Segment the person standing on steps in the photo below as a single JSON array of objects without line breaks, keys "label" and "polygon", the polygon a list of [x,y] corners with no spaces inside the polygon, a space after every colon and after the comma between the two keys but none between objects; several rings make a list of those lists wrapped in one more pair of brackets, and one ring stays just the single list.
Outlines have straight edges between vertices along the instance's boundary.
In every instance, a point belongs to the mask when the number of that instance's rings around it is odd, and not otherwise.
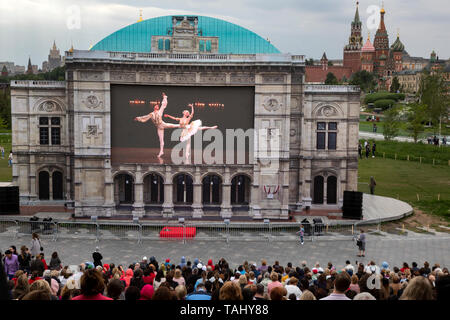
[{"label": "person standing on steps", "polygon": [[94,267],[101,266],[103,266],[101,261],[103,258],[99,251],[99,249],[100,248],[96,247],[95,251],[92,255],[94,264]]},{"label": "person standing on steps", "polygon": [[365,231],[361,229],[360,231],[360,235],[358,236],[357,243],[360,253],[356,256],[361,257],[365,257],[365,250],[366,240],[366,236],[364,232]]},{"label": "person standing on steps", "polygon": [[304,243],[304,229],[303,225],[300,225],[300,230],[296,233],[299,234],[300,238],[300,244],[303,245]]}]

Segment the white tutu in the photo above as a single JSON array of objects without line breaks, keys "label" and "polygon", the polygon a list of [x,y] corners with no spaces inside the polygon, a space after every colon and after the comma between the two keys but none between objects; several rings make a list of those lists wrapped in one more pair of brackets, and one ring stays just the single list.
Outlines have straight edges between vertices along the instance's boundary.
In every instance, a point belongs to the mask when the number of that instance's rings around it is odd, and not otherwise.
[{"label": "white tutu", "polygon": [[196,120],[192,122],[183,130],[183,131],[180,138],[180,141],[183,142],[187,140],[196,133],[197,133],[198,129],[202,126],[202,124],[201,120]]}]

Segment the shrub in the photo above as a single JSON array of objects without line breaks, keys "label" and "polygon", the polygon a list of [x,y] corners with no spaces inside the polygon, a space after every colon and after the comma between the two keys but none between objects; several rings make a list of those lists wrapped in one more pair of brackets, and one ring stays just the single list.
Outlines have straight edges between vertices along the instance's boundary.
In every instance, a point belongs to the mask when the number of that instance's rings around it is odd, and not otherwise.
[{"label": "shrub", "polygon": [[396,101],[395,100],[387,99],[383,99],[375,101],[374,106],[377,108],[382,108],[380,109],[385,110],[395,105]]}]

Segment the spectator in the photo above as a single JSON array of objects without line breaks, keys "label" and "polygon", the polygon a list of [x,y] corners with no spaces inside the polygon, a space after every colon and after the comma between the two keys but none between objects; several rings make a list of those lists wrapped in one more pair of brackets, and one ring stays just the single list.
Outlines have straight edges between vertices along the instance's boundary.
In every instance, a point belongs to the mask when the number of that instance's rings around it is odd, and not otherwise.
[{"label": "spectator", "polygon": [[5,272],[9,280],[13,279],[15,274],[19,269],[19,263],[17,255],[13,254],[11,250],[6,250],[5,253],[4,264]]},{"label": "spectator", "polygon": [[298,279],[294,277],[291,277],[289,281],[289,284],[285,286],[286,292],[287,290],[286,297],[289,297],[289,295],[293,294],[296,296],[296,300],[300,300],[299,299],[302,294],[302,291],[299,289],[298,284]]},{"label": "spectator", "polygon": [[72,298],[77,296],[81,294],[81,293],[78,287],[77,286],[76,281],[73,279],[69,280],[68,280],[64,286],[61,291],[60,298],[62,300],[72,300]]},{"label": "spectator", "polygon": [[125,291],[125,301],[130,301],[134,302],[140,299],[140,291],[137,287],[131,286],[129,286]]},{"label": "spectator", "polygon": [[127,269],[126,273],[125,274],[120,280],[121,280],[125,282],[125,287],[126,287],[130,286],[130,282],[133,277],[134,274],[132,269]]},{"label": "spectator", "polygon": [[237,283],[231,281],[229,282],[225,282],[225,283],[221,288],[219,294],[219,300],[234,301],[243,300],[243,298],[242,293],[240,287]]},{"label": "spectator", "polygon": [[351,278],[351,283],[349,287],[349,289],[357,293],[357,294],[360,293],[360,288],[358,284],[359,279],[357,275],[355,273]]},{"label": "spectator", "polygon": [[154,289],[157,290],[159,288],[160,284],[166,281],[163,270],[159,270],[156,275],[154,279]]},{"label": "spectator", "polygon": [[365,257],[365,250],[366,240],[366,236],[363,229],[360,230],[360,234],[358,237],[357,246],[358,244],[359,252],[358,257]]},{"label": "spectator", "polygon": [[107,296],[113,299],[114,300],[124,300],[125,298],[123,293],[125,288],[123,282],[119,280],[115,279],[114,279],[110,281],[109,282],[107,286]]},{"label": "spectator", "polygon": [[21,300],[25,294],[26,295],[30,290],[30,286],[28,282],[28,278],[26,274],[22,274],[19,278],[18,276],[17,282],[13,290],[12,294],[12,298],[15,299]]},{"label": "spectator", "polygon": [[419,276],[420,277],[415,277],[410,281],[400,298],[400,300],[433,300],[433,291],[432,286],[430,282],[427,278]]},{"label": "spectator", "polygon": [[204,283],[199,283],[197,286],[196,291],[193,293],[189,294],[186,296],[186,300],[211,300],[211,296],[207,291]]},{"label": "spectator", "polygon": [[356,295],[353,299],[354,300],[376,300],[376,298],[374,296],[367,292],[362,292],[364,293],[360,293]]},{"label": "spectator", "polygon": [[286,300],[287,290],[282,286],[276,286],[278,287],[274,287],[270,292],[270,300],[277,301]]},{"label": "spectator", "polygon": [[99,247],[96,247],[96,248],[93,254],[92,255],[93,259],[94,267],[101,266],[102,266],[102,262],[101,261],[103,258],[100,252],[99,251]]},{"label": "spectator", "polygon": [[173,281],[177,282],[179,284],[177,285],[185,286],[186,283],[184,278],[180,269],[176,269],[174,275]]},{"label": "spectator", "polygon": [[140,292],[140,300],[151,300],[154,293],[154,289],[152,285],[151,285],[148,284],[143,286]]},{"label": "spectator", "polygon": [[43,290],[50,294],[50,299],[53,300],[58,300],[58,298],[54,295],[52,293],[51,288],[48,282],[44,280],[40,279],[42,280],[37,280],[33,282],[30,286],[30,292],[38,290]]},{"label": "spectator", "polygon": [[20,255],[18,255],[19,266],[20,270],[22,270],[25,272],[30,273],[31,254],[26,246],[22,246]]},{"label": "spectator", "polygon": [[39,277],[42,277],[43,273],[45,270],[45,266],[40,257],[40,254],[38,254],[32,261],[31,263],[30,270],[31,273],[36,272]]},{"label": "spectator", "polygon": [[277,273],[276,272],[272,272],[270,275],[270,280],[272,281],[268,283],[268,293],[270,297],[271,290],[275,288],[275,287],[279,287],[283,286],[281,282],[279,281],[279,277]]},{"label": "spectator", "polygon": [[186,300],[187,292],[186,287],[183,285],[178,285],[175,289],[175,293],[178,300]]},{"label": "spectator", "polygon": [[350,300],[349,298],[345,296],[345,292],[349,287],[350,283],[350,279],[349,275],[345,272],[344,272],[337,274],[334,284],[334,289],[333,293],[326,297],[321,299],[322,300]]},{"label": "spectator", "polygon": [[372,158],[375,158],[376,147],[376,143],[374,141],[372,144]]},{"label": "spectator", "polygon": [[300,300],[316,300],[316,298],[312,292],[308,290],[304,290],[302,293],[302,294],[299,299]]},{"label": "spectator", "polygon": [[163,285],[162,285],[155,291],[153,295],[152,300],[175,300],[176,298],[174,294],[172,292],[167,286]]},{"label": "spectator", "polygon": [[43,248],[40,241],[39,236],[37,233],[33,233],[32,236],[31,244],[30,248],[31,256],[32,258],[36,257],[42,250],[43,252]]},{"label": "spectator", "polygon": [[51,298],[51,294],[46,290],[35,290],[31,292],[30,292],[23,297],[22,300],[44,301],[48,301],[52,300]]},{"label": "spectator", "polygon": [[139,267],[138,269],[134,271],[133,277],[131,279],[129,283],[130,286],[134,286],[141,290],[145,284],[143,278],[143,272]]},{"label": "spectator", "polygon": [[53,252],[51,258],[49,266],[50,270],[61,270],[62,267],[60,257],[59,259],[58,254],[57,252]]},{"label": "spectator", "polygon": [[358,145],[358,152],[360,159],[363,159],[362,152],[362,146],[360,142]]},{"label": "spectator", "polygon": [[261,284],[257,284],[256,286],[256,290],[255,294],[253,298],[253,300],[261,301],[263,300],[267,300],[264,295],[264,286]]},{"label": "spectator", "polygon": [[103,278],[101,273],[95,269],[88,269],[83,275],[80,280],[80,288],[81,294],[73,298],[72,300],[112,300],[112,298],[107,297],[102,294],[104,292],[105,286]]},{"label": "spectator", "polygon": [[450,301],[450,276],[447,274],[438,277],[435,283],[436,293],[436,299],[440,301]]},{"label": "spectator", "polygon": [[13,161],[13,154],[11,150],[8,158],[8,167],[12,167]]}]

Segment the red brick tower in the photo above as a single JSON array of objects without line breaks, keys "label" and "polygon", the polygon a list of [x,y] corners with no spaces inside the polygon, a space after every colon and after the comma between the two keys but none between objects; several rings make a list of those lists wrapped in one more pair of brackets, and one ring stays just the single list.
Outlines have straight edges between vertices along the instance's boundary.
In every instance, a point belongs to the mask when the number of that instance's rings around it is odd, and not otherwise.
[{"label": "red brick tower", "polygon": [[362,40],[363,42],[362,35],[362,23],[359,16],[359,2],[357,2],[356,10],[354,19],[351,25],[351,35],[349,38],[349,43],[344,48],[344,59],[343,63],[344,67],[350,67],[353,73],[361,70],[361,56]]},{"label": "red brick tower", "polygon": [[374,72],[378,76],[380,80],[384,80],[387,75],[387,65],[389,54],[389,40],[387,31],[385,26],[384,19],[385,12],[384,7],[380,10],[381,17],[380,24],[375,36],[374,42],[374,46],[376,51],[375,55],[375,59]]}]

